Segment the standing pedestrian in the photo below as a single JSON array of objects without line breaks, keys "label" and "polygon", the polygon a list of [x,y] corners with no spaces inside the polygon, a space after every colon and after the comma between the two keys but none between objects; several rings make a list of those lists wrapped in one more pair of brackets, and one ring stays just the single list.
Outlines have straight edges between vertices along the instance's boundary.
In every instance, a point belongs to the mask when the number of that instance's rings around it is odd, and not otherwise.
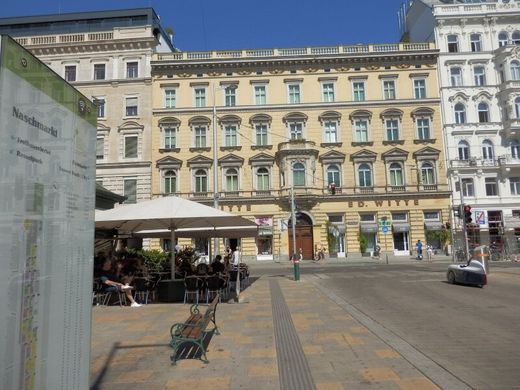
[{"label": "standing pedestrian", "polygon": [[416,260],[422,260],[423,256],[422,255],[422,249],[423,245],[421,241],[422,240],[418,240],[415,247],[416,247],[416,249],[417,255]]},{"label": "standing pedestrian", "polygon": [[432,261],[433,253],[433,246],[430,244],[428,244],[427,247],[427,252],[428,262],[431,262]]}]

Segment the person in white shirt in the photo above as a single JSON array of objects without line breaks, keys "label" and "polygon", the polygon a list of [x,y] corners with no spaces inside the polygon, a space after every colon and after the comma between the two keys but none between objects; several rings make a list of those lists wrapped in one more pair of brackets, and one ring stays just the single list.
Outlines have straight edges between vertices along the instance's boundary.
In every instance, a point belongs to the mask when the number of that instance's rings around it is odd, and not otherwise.
[{"label": "person in white shirt", "polygon": [[241,261],[240,247],[238,245],[235,250],[234,250],[232,255],[233,261],[233,265],[234,267],[238,267]]}]

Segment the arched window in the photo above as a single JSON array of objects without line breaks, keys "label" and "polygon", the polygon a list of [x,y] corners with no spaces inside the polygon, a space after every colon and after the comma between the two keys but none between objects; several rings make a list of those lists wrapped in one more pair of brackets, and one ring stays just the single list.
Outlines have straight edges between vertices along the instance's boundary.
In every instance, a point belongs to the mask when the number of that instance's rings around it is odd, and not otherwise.
[{"label": "arched window", "polygon": [[459,67],[454,67],[450,68],[450,76],[451,86],[461,86],[462,84],[462,69]]},{"label": "arched window", "polygon": [[195,192],[200,193],[207,192],[208,190],[207,176],[207,172],[202,169],[200,169],[195,172]]},{"label": "arched window", "polygon": [[458,144],[458,154],[459,160],[469,160],[470,158],[470,149],[469,145],[467,141],[460,141]]},{"label": "arched window", "polygon": [[520,45],[520,31],[514,31],[512,35],[512,43],[516,45]]},{"label": "arched window", "polygon": [[506,46],[508,42],[508,34],[505,32],[500,32],[498,36],[498,43],[499,47]]},{"label": "arched window", "polygon": [[269,172],[267,168],[263,167],[257,169],[256,173],[257,181],[257,189],[260,190],[266,191],[270,189],[269,176]]},{"label": "arched window", "polygon": [[340,178],[340,171],[337,165],[330,165],[327,169],[327,182],[329,186],[333,182],[337,187],[341,187]]},{"label": "arched window", "polygon": [[516,139],[513,139],[510,144],[511,156],[514,159],[520,159],[520,141]]},{"label": "arched window", "polygon": [[435,173],[433,164],[429,162],[424,162],[421,167],[421,183],[424,185],[431,185],[435,184]]},{"label": "arched window", "polygon": [[474,52],[479,52],[482,50],[481,35],[477,33],[475,33],[470,35],[471,51]]},{"label": "arched window", "polygon": [[233,168],[230,168],[225,171],[226,190],[232,192],[238,191],[239,189],[238,177],[238,173],[237,169]]},{"label": "arched window", "polygon": [[458,52],[458,36],[456,35],[449,35],[447,36],[448,52]]},{"label": "arched window", "polygon": [[515,100],[515,110],[516,118],[519,119],[520,119],[520,97],[517,97]]},{"label": "arched window", "polygon": [[164,193],[174,193],[176,192],[177,184],[176,186],[177,179],[176,172],[172,170],[169,170],[164,173]]},{"label": "arched window", "polygon": [[372,181],[372,170],[370,165],[365,163],[364,163],[359,166],[358,170],[359,184],[360,187],[371,187],[373,186]]},{"label": "arched window", "polygon": [[514,80],[520,80],[520,62],[516,60],[515,60],[510,63],[511,79]]},{"label": "arched window", "polygon": [[482,143],[482,156],[484,160],[493,160],[494,158],[494,154],[493,145],[491,141],[486,139]]},{"label": "arched window", "polygon": [[293,166],[293,185],[296,186],[305,186],[305,166],[301,163],[295,163]]},{"label": "arched window", "polygon": [[395,162],[390,164],[389,170],[390,186],[402,186],[404,182],[403,177],[403,172],[401,164]]},{"label": "arched window", "polygon": [[482,102],[478,104],[478,114],[479,122],[481,123],[485,123],[489,122],[489,107],[487,103],[483,102]]},{"label": "arched window", "polygon": [[459,124],[463,124],[466,123],[466,114],[465,107],[463,103],[457,103],[454,108],[455,119],[455,123]]}]

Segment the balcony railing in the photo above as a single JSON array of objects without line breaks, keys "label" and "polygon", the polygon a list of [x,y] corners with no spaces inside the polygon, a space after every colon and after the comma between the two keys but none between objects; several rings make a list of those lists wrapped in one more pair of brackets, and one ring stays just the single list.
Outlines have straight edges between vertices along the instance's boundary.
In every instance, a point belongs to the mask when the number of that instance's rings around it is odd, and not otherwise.
[{"label": "balcony railing", "polygon": [[325,55],[355,54],[364,53],[401,52],[408,52],[427,51],[435,49],[435,43],[397,43],[393,44],[377,44],[338,46],[312,47],[298,48],[281,48],[253,50],[234,50],[218,51],[196,52],[186,52],[162,54],[157,55],[157,60],[181,61],[219,59],[227,58],[231,59],[236,58],[282,57],[297,57],[302,56]]},{"label": "balcony railing", "polygon": [[[323,187],[293,187],[295,196],[316,197],[343,197],[365,195],[406,194],[415,194],[427,192],[449,192],[448,184],[409,184],[411,185],[395,186],[353,187],[336,187],[334,195],[332,194],[329,186]],[[269,198],[289,197],[291,192],[291,187],[286,188],[267,190],[235,191],[223,191],[219,192],[219,198],[222,202],[226,199]],[[159,193],[153,194],[153,198],[172,195],[202,201],[213,201],[213,192],[180,192],[175,194],[167,193]]]}]

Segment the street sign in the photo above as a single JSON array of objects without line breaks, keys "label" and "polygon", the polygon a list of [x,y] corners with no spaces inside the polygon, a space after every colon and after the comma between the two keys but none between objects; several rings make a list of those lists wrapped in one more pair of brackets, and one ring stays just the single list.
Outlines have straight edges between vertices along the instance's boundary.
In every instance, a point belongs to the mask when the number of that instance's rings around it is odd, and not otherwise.
[{"label": "street sign", "polygon": [[382,226],[381,230],[383,234],[387,234],[388,232],[388,227],[386,226]]},{"label": "street sign", "polygon": [[482,228],[487,228],[488,223],[487,214],[487,210],[483,210],[475,209],[471,211],[473,211],[473,217],[474,223],[481,227]]}]

